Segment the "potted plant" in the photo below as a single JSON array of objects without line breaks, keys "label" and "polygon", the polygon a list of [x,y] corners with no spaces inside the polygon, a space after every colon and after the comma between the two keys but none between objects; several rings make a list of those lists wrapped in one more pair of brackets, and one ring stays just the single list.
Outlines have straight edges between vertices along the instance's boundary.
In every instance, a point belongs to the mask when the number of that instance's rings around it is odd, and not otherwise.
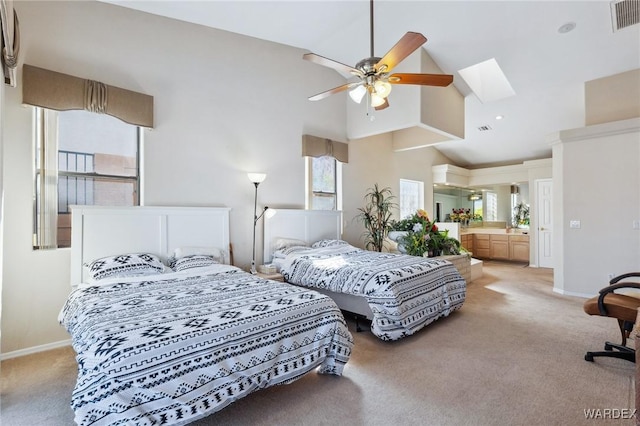
[{"label": "potted plant", "polygon": [[355,217],[362,222],[365,228],[364,236],[365,240],[365,247],[374,251],[382,252],[384,241],[390,231],[393,222],[391,218],[392,214],[391,210],[395,208],[396,204],[392,201],[396,198],[392,194],[391,189],[387,187],[380,189],[376,183],[373,188],[369,188],[365,196],[366,203],[364,207],[358,208],[359,214]]},{"label": "potted plant", "polygon": [[463,250],[460,241],[454,238],[448,236],[448,230],[443,232],[443,238],[441,244],[441,255],[456,255],[460,254]]},{"label": "potted plant", "polygon": [[529,206],[523,202],[519,202],[514,208],[513,213],[513,227],[528,227],[530,223]]},{"label": "potted plant", "polygon": [[393,223],[392,230],[403,233],[396,240],[398,243],[398,250],[409,255],[433,257],[443,254],[460,254],[460,242],[456,239],[448,237],[448,230],[443,231],[439,231],[435,223],[429,220],[428,215],[424,210],[420,209],[416,213],[409,217]]}]

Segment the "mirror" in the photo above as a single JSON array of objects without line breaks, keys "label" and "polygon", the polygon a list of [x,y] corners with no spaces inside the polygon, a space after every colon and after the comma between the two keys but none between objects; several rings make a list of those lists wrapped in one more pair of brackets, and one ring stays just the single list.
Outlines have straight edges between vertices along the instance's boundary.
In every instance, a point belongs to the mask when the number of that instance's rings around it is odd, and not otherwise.
[{"label": "mirror", "polygon": [[522,183],[515,185],[497,185],[480,188],[465,188],[442,185],[434,185],[433,191],[434,207],[434,217],[441,222],[451,221],[452,210],[467,209],[477,219],[470,221],[478,226],[483,226],[476,222],[504,222],[504,226],[517,226],[513,222],[514,207],[521,202],[529,206],[529,192],[528,183]]}]

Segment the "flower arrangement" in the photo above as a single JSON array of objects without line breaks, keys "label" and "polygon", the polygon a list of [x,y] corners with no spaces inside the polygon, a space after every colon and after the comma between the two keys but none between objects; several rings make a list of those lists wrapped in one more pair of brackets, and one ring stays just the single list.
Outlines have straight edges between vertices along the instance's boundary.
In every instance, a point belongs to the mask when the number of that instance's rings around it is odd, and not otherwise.
[{"label": "flower arrangement", "polygon": [[528,227],[530,224],[529,205],[521,202],[515,206],[513,212],[513,218],[512,222],[515,227]]},{"label": "flower arrangement", "polygon": [[450,220],[454,222],[461,222],[465,223],[471,220],[474,221],[482,221],[482,215],[470,212],[470,209],[458,208],[460,209],[452,208],[452,212],[449,216]]},{"label": "flower arrangement", "polygon": [[463,222],[467,220],[471,219],[472,216],[470,212],[470,209],[459,208],[459,209],[454,208],[453,207],[451,215],[450,213],[450,219],[454,222]]},{"label": "flower arrangement", "polygon": [[448,237],[448,230],[443,231],[439,231],[435,223],[430,221],[426,211],[419,209],[416,213],[409,217],[392,224],[392,230],[397,231],[405,231],[406,235],[399,237],[397,241],[399,246],[399,250],[403,251],[410,255],[419,256],[436,256],[442,254],[460,254],[460,242],[453,238]]}]

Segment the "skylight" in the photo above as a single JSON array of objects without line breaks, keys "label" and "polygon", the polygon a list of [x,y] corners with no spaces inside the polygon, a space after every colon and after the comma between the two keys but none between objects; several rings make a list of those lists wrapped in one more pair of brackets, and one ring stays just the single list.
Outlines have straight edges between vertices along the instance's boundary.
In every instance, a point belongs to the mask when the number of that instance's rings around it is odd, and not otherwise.
[{"label": "skylight", "polygon": [[495,59],[494,58],[471,66],[458,71],[458,72],[467,84],[479,99],[483,103],[499,100],[515,95],[515,93],[506,77]]}]

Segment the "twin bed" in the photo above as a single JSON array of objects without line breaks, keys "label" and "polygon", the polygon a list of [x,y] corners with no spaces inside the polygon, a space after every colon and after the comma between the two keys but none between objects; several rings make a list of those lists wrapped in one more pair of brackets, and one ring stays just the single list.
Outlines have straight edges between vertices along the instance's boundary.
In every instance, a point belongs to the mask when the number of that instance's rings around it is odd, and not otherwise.
[{"label": "twin bed", "polygon": [[466,283],[454,265],[446,260],[389,253],[378,253],[357,248],[340,239],[342,232],[342,215],[340,211],[284,210],[279,209],[276,214],[265,220],[264,259],[273,263],[283,276],[286,282],[314,289],[332,297],[342,310],[371,320],[371,332],[383,340],[397,340],[412,334],[441,317],[445,317],[462,306],[466,296]]},{"label": "twin bed", "polygon": [[288,383],[313,370],[326,374],[341,375],[354,343],[341,311],[353,312],[371,319],[371,331],[382,340],[395,340],[406,336],[463,306],[467,285],[451,262],[360,250],[340,240],[342,223],[341,213],[282,209],[265,221],[265,260],[275,260],[288,284],[264,279],[229,265],[229,208],[138,207],[118,208],[79,206],[72,209],[72,291],[58,318],[71,335],[79,369],[72,401],[76,422],[81,425],[126,424],[186,424],[217,411],[256,390],[278,384]]},{"label": "twin bed", "polygon": [[76,423],[82,425],[131,424],[185,424],[210,414],[258,389],[290,382],[315,368],[320,373],[340,375],[350,355],[353,342],[341,312],[331,299],[314,291],[257,277],[228,264],[229,230],[228,226],[229,210],[210,208],[102,208],[82,207],[73,209],[72,264],[72,291],[58,318],[71,335],[78,365],[78,377],[72,400]]}]

